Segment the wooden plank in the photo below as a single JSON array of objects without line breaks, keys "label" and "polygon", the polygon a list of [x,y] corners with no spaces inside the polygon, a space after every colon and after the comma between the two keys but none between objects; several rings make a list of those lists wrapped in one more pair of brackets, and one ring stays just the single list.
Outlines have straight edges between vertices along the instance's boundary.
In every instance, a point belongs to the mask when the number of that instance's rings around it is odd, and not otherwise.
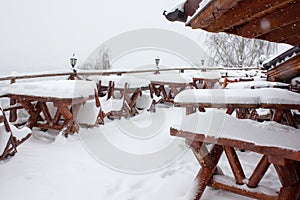
[{"label": "wooden plank", "polygon": [[[216,181],[213,179],[208,185],[216,189],[219,189],[230,192],[245,196],[250,197],[255,199],[264,200],[276,200],[279,198],[275,195],[271,195],[266,193],[264,193],[261,191],[259,192],[255,190],[247,190],[234,185],[234,182],[230,183],[227,184]],[[229,179],[225,181],[229,182]]]},{"label": "wooden plank", "polygon": [[245,1],[240,1],[237,5],[221,16],[212,24],[207,27],[206,30],[212,32],[217,32],[224,31],[233,27],[236,26],[246,23],[254,19],[257,19],[262,17],[270,13],[274,12],[274,10],[277,10],[284,7],[288,4],[292,2],[296,2],[296,0],[275,1],[273,0],[249,0]]},{"label": "wooden plank", "polygon": [[[258,39],[264,39],[273,42],[283,43],[287,43],[288,40],[292,40],[295,37],[299,36],[300,28],[300,21],[294,23],[284,26],[283,26],[278,29],[272,31],[268,33],[258,37]],[[299,37],[298,39],[294,46],[297,46],[297,43],[299,46]]]},{"label": "wooden plank", "polygon": [[188,22],[187,21],[187,25],[189,25],[194,29],[198,28],[202,28],[204,29],[210,24],[216,21],[219,17],[230,9],[237,5],[240,0],[215,0],[217,1],[213,1],[209,4],[207,8],[197,14]]},{"label": "wooden plank", "polygon": [[236,33],[244,37],[255,38],[268,33],[281,27],[298,22],[300,19],[299,15],[300,11],[300,3],[298,0],[297,3],[293,3],[284,8],[282,8],[278,11],[265,16],[263,18],[259,18],[248,23],[238,28]]},{"label": "wooden plank", "polygon": [[293,57],[281,64],[272,69],[268,72],[268,76],[267,80],[270,81],[289,81],[293,78],[299,76],[300,72],[300,54],[297,55]]}]

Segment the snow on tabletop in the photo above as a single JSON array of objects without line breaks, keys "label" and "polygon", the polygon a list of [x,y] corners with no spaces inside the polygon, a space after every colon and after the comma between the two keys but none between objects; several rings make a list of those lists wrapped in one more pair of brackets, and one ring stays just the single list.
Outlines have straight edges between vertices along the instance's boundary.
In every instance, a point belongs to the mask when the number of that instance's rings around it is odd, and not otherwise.
[{"label": "snow on tabletop", "polygon": [[128,87],[135,89],[133,88],[147,87],[150,83],[150,81],[148,80],[143,79],[134,77],[135,76],[123,76],[125,75],[120,76],[114,75],[110,75],[112,76],[97,76],[89,77],[93,80],[97,82],[101,80],[101,85],[106,86],[108,86],[110,81],[113,81],[115,84],[115,88],[124,88],[126,82],[127,84],[128,82]]},{"label": "snow on tabletop", "polygon": [[236,89],[232,90],[228,89],[191,89],[185,90],[176,95],[173,102],[180,103],[204,103],[219,104],[217,103],[226,104],[262,104],[260,103],[267,104],[293,104],[300,105],[300,94],[283,89],[275,88],[261,88],[259,89]]},{"label": "snow on tabletop", "polygon": [[15,83],[9,86],[7,93],[12,94],[24,95],[44,97],[66,98],[89,97],[90,95],[94,95],[94,90],[96,89],[96,85],[95,83],[91,81],[75,80],[60,80],[56,81],[45,81],[35,82],[19,83]]},{"label": "snow on tabletop", "polygon": [[173,73],[175,74],[164,74],[150,75],[146,78],[149,79],[151,81],[167,83],[187,83],[192,82],[192,78],[189,76],[187,76],[179,74]]},{"label": "snow on tabletop", "polygon": [[0,123],[0,157],[3,154],[9,140],[11,135],[10,133],[6,131],[6,127],[5,127],[4,123]]},{"label": "snow on tabletop", "polygon": [[279,124],[275,122],[266,122],[262,123],[247,119],[238,119],[221,111],[215,110],[211,110],[203,113],[195,113],[184,117],[180,126],[174,126],[175,128],[180,130],[187,131],[200,134],[204,134],[208,136],[212,136],[218,138],[225,138],[239,140],[256,144],[256,145],[263,146],[279,147],[296,151],[300,151],[300,130],[289,126]]},{"label": "snow on tabletop", "polygon": [[226,89],[238,89],[249,88],[247,89],[254,88],[260,88],[277,87],[288,87],[289,85],[289,84],[277,82],[263,81],[246,81],[244,82],[240,82],[228,83],[228,86],[227,84]]},{"label": "snow on tabletop", "polygon": [[260,98],[260,103],[271,104],[294,104],[299,105],[300,103],[300,94],[283,89],[275,88],[262,88],[260,89],[256,89],[256,92],[257,94]]},{"label": "snow on tabletop", "polygon": [[221,75],[220,72],[216,71],[208,71],[206,72],[198,72],[198,73],[193,75],[194,78],[198,78],[211,79],[221,79]]},{"label": "snow on tabletop", "polygon": [[259,98],[256,94],[255,96],[255,91],[252,89],[238,89],[234,90],[214,89],[189,89],[181,92],[175,96],[174,102],[179,103],[202,103],[221,104],[225,103],[232,104],[258,104],[259,102]]}]

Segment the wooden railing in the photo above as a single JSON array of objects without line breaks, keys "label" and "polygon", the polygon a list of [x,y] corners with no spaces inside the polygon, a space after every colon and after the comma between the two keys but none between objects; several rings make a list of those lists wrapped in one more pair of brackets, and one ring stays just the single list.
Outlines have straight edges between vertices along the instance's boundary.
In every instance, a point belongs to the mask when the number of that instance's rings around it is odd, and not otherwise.
[{"label": "wooden railing", "polygon": [[[14,82],[19,79],[30,79],[34,78],[53,77],[67,76],[69,77],[84,76],[99,75],[97,76],[104,75],[121,75],[125,74],[144,73],[153,73],[158,70],[155,69],[151,69],[146,70],[95,70],[79,70],[75,72],[71,71],[67,72],[62,72],[44,73],[26,74],[2,76],[0,76],[0,81],[4,81],[11,80],[11,82]],[[169,71],[178,71],[182,73],[184,73],[184,71],[198,71],[217,70],[254,70],[258,68],[242,68],[238,69],[234,68],[208,67],[210,68],[198,67],[172,67],[170,68],[163,68],[159,69],[160,72]]]}]

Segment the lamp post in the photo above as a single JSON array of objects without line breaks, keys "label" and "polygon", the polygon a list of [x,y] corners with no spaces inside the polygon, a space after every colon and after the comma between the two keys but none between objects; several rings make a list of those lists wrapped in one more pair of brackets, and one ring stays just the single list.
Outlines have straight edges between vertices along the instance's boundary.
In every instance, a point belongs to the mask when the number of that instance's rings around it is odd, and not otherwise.
[{"label": "lamp post", "polygon": [[158,56],[156,59],[155,57],[155,62],[157,69],[154,74],[160,74],[159,69],[159,65],[158,67],[160,60],[160,59]]},{"label": "lamp post", "polygon": [[201,59],[201,65],[204,66],[204,64],[205,60],[203,59]]},{"label": "lamp post", "polygon": [[74,73],[76,73],[76,71],[75,66],[77,62],[77,58],[75,58],[75,54],[73,52],[73,55],[70,59],[70,63],[72,67]]}]

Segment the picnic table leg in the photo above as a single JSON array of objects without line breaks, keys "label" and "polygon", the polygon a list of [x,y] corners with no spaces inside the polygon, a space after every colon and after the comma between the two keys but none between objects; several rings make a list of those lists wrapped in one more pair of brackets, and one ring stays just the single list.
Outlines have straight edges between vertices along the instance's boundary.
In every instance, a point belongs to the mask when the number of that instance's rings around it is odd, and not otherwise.
[{"label": "picnic table leg", "polygon": [[50,113],[48,108],[45,102],[42,102],[41,104],[41,108],[44,115],[45,119],[47,122],[47,124],[53,124],[53,120]]},{"label": "picnic table leg", "polygon": [[263,156],[257,165],[253,173],[249,179],[247,186],[251,188],[253,188],[257,187],[259,183],[265,174],[270,165],[270,161],[269,163],[268,158],[266,155],[263,155]]},{"label": "picnic table leg", "polygon": [[22,105],[27,111],[30,115],[28,122],[28,126],[29,128],[33,128],[35,124],[40,116],[40,114],[42,110],[41,106],[39,105],[42,103],[38,102],[34,107],[30,102],[24,101],[20,103],[22,104]]},{"label": "picnic table leg", "polygon": [[214,146],[209,153],[206,148],[204,143],[198,142],[192,142],[191,144],[191,148],[193,152],[201,166],[201,167],[195,179],[197,186],[197,192],[194,198],[194,200],[199,200],[201,197],[206,187],[209,183],[215,171],[216,171],[218,162],[222,154],[223,150],[222,146],[218,145],[214,145]]},{"label": "picnic table leg", "polygon": [[[58,108],[64,118],[64,122],[63,127],[65,127],[64,133],[65,137],[67,137],[69,133],[79,132],[79,126],[75,121],[73,117],[74,117],[70,110],[68,109],[67,105],[60,105],[59,108]],[[76,107],[79,105],[74,105],[76,106],[73,106],[73,110],[75,111],[74,115],[77,111],[75,110],[80,109]]]},{"label": "picnic table leg", "polygon": [[283,165],[279,164],[274,164],[276,170],[283,187],[281,188],[278,196],[278,200],[298,200],[300,197],[300,180],[298,176],[297,168],[295,166],[295,162],[289,160],[284,162],[287,163]]},{"label": "picnic table leg", "polygon": [[273,119],[272,120],[279,123],[282,123],[284,112],[284,110],[280,109],[276,109],[273,115]]},{"label": "picnic table leg", "polygon": [[186,115],[189,115],[196,112],[196,111],[195,107],[191,106],[187,106],[186,109]]},{"label": "picnic table leg", "polygon": [[231,115],[232,115],[233,111],[234,113],[235,108],[229,108],[226,110],[226,114]]},{"label": "picnic table leg", "polygon": [[[10,123],[11,122],[15,122],[17,119],[17,109],[11,109],[10,111],[9,118]],[[16,104],[17,103],[16,99],[10,99],[10,105],[12,106]]]},{"label": "picnic table leg", "polygon": [[233,147],[224,147],[224,150],[228,160],[234,176],[235,176],[236,182],[237,184],[242,185],[244,184],[245,175],[239,160],[237,155]]},{"label": "picnic table leg", "polygon": [[294,117],[290,110],[287,110],[286,113],[286,117],[289,125],[295,128],[299,128],[298,127],[297,125]]}]

